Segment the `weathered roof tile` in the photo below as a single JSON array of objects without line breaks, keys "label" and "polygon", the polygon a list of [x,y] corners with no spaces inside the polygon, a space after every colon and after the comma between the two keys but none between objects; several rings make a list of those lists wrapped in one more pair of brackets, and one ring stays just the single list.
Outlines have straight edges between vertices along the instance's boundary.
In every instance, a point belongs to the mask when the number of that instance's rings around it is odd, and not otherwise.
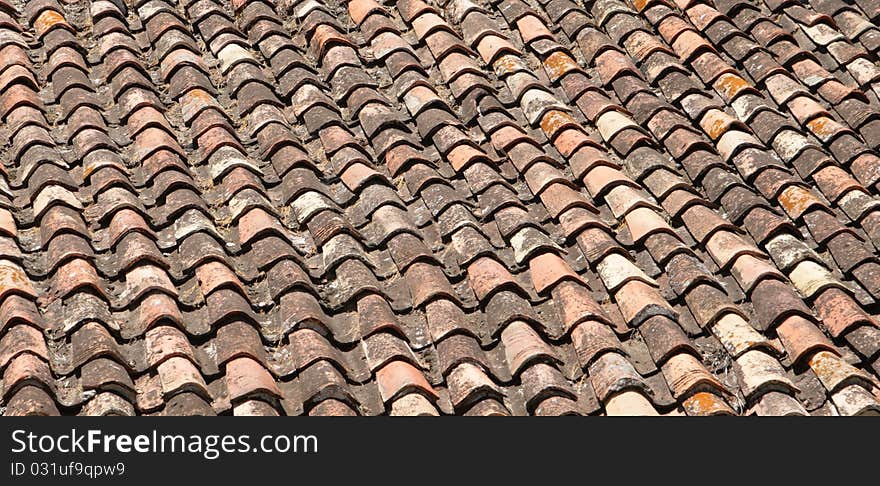
[{"label": "weathered roof tile", "polygon": [[[845,8],[824,1],[770,2],[773,15],[735,2],[634,2],[639,14],[618,1],[479,4],[465,0],[431,6],[419,0],[355,0],[341,11],[320,1],[219,3],[146,1],[130,11],[120,2],[98,1],[79,14],[50,0],[0,6],[0,118],[8,128],[0,163],[0,404],[7,414],[462,415],[853,414],[875,412],[880,328],[872,315],[880,290],[880,225],[874,193],[880,180],[880,115],[873,104],[880,72],[869,60],[880,48],[875,9],[860,0]],[[736,377],[713,376],[717,363],[731,363]]]}]

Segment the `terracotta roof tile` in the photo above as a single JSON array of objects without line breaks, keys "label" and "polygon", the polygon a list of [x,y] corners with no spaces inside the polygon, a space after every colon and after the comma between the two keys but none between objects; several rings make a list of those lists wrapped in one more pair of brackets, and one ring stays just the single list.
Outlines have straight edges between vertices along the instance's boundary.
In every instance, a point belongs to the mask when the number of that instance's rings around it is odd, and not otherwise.
[{"label": "terracotta roof tile", "polygon": [[[732,2],[641,2],[545,3],[453,1],[438,7],[418,0],[351,2],[341,11],[323,1],[232,2],[231,10],[212,0],[179,5],[157,0],[129,10],[119,2],[96,1],[81,15],[50,1],[3,9],[0,18],[0,117],[8,126],[0,173],[0,404],[9,415],[102,414],[351,415],[597,415],[860,414],[880,410],[875,391],[880,351],[873,305],[880,294],[878,183],[880,179],[880,115],[871,100],[880,92],[880,72],[869,62],[880,50],[879,10],[862,2],[843,8],[824,1],[767,3],[773,15]],[[89,393],[73,400],[62,390],[73,378]],[[718,359],[733,363],[731,375],[714,374]]]}]

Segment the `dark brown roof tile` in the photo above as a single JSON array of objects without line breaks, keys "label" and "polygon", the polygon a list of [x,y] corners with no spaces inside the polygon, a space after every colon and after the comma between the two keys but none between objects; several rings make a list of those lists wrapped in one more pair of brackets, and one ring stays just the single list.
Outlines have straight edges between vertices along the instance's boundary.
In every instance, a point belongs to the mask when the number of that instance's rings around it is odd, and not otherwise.
[{"label": "dark brown roof tile", "polygon": [[547,399],[555,396],[559,396],[573,400],[577,398],[571,386],[564,378],[560,372],[551,366],[543,363],[538,363],[524,370],[521,377],[523,382],[522,388],[526,404],[526,409],[531,412]]},{"label": "dark brown roof tile", "polygon": [[734,305],[729,296],[715,285],[704,284],[700,284],[690,290],[685,296],[685,301],[689,309],[697,323],[700,327],[705,327],[716,321],[726,312],[741,313],[741,311]]}]

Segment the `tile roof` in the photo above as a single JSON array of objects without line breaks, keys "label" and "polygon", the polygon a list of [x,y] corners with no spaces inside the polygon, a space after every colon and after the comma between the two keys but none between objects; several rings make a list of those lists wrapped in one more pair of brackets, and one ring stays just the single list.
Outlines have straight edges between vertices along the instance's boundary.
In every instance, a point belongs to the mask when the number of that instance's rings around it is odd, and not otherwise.
[{"label": "tile roof", "polygon": [[880,412],[880,306],[880,63],[880,3],[876,0],[599,0],[581,3],[570,0],[384,0],[204,0],[173,2],[161,0],[0,1],[0,339],[1,405],[7,414],[464,415],[714,415],[848,415]]}]

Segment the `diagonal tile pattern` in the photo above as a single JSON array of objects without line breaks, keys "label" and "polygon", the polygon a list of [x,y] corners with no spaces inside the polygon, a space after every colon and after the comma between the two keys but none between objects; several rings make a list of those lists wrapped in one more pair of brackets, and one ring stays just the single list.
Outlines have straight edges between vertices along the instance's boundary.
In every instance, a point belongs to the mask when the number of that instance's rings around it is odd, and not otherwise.
[{"label": "diagonal tile pattern", "polygon": [[11,415],[880,415],[880,156],[880,5],[867,0],[537,0],[353,0],[127,0],[0,0],[0,408]]}]

